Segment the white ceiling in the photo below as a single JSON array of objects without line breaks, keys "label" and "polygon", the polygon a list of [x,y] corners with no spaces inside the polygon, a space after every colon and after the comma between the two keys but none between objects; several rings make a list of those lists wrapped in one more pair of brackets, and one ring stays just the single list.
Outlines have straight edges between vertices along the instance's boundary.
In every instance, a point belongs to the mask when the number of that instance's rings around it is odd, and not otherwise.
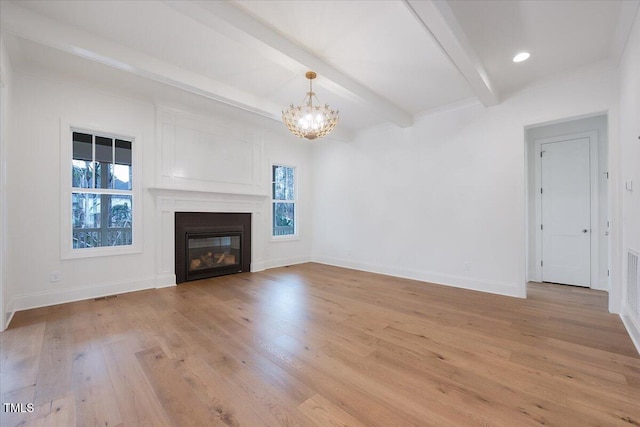
[{"label": "white ceiling", "polygon": [[[88,81],[95,81],[115,90],[124,86],[129,93],[138,92],[159,102],[175,97],[184,103],[199,97],[199,104],[218,101],[278,120],[281,108],[291,103],[300,103],[308,86],[303,73],[310,68],[318,72],[315,89],[320,100],[340,110],[343,136],[384,120],[405,127],[410,125],[415,115],[456,103],[478,100],[488,106],[536,82],[581,67],[605,61],[616,67],[640,1],[431,1],[427,0],[283,1],[240,0],[235,2],[199,1],[1,1],[0,27],[15,68],[36,67]],[[510,60],[518,50],[530,50],[531,60],[516,65]]]},{"label": "white ceiling", "polygon": [[[601,1],[504,1],[493,1],[451,1],[450,5],[500,94],[504,96],[519,90],[535,81],[566,71],[611,58],[616,29],[624,2],[607,0]],[[522,50],[531,52],[532,56],[528,61],[518,64],[512,62],[513,55]]]}]

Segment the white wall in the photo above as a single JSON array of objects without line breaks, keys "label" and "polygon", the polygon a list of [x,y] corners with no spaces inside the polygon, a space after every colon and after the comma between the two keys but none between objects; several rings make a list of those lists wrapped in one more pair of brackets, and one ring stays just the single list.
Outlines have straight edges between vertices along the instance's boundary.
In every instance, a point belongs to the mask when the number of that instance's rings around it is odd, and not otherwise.
[{"label": "white wall", "polygon": [[336,143],[318,144],[314,149],[314,220],[313,259],[323,262],[479,290],[523,297],[526,292],[525,278],[526,246],[525,127],[532,124],[606,111],[615,111],[617,103],[617,77],[615,72],[602,67],[594,67],[521,92],[494,107],[486,108],[479,105],[423,116],[408,130],[382,125],[360,133],[352,143]]},{"label": "white wall", "polygon": [[11,104],[13,80],[13,71],[11,62],[5,47],[4,40],[0,37],[0,331],[4,330],[8,324],[9,320],[6,307],[9,294],[8,283],[6,279],[8,267],[5,261],[7,252],[6,225],[7,214],[6,191],[7,184],[6,169],[7,164],[6,151],[7,142],[10,134],[9,130],[11,122]]},{"label": "white wall", "polygon": [[593,231],[593,237],[598,238],[598,251],[597,258],[592,261],[598,263],[599,278],[591,283],[592,289],[608,290],[608,240],[607,231],[608,209],[608,181],[606,173],[608,169],[608,127],[606,114],[590,117],[533,127],[526,129],[527,148],[528,190],[528,279],[539,281],[535,274],[537,268],[536,257],[536,246],[535,237],[538,230],[538,224],[534,221],[535,215],[535,199],[539,191],[535,186],[535,167],[536,163],[535,144],[536,140],[552,137],[592,131],[596,132],[598,148],[598,169],[595,173],[598,184],[598,210],[597,226]]},{"label": "white wall", "polygon": [[[622,207],[621,214],[622,230],[621,261],[624,274],[622,281],[625,285],[623,319],[640,353],[640,316],[632,311],[628,303],[628,296],[626,288],[627,252],[630,249],[640,252],[640,76],[640,13],[638,13],[620,65],[620,161],[619,166],[621,179],[617,188],[620,193]],[[633,191],[624,190],[624,183],[633,180]],[[640,308],[640,295],[637,303]]]},{"label": "white wall", "polygon": [[[16,310],[105,294],[122,292],[129,289],[139,289],[152,286],[154,282],[154,258],[147,249],[138,254],[106,257],[64,260],[60,258],[61,194],[60,174],[61,166],[60,154],[61,140],[61,122],[93,126],[97,129],[113,129],[131,131],[142,136],[142,141],[135,141],[144,153],[142,168],[144,182],[153,179],[154,166],[146,154],[153,150],[154,130],[154,109],[152,105],[94,90],[78,87],[72,82],[41,78],[16,72],[14,90],[14,136],[8,146],[8,174],[11,184],[8,189],[9,223],[8,240],[11,248],[8,257],[13,294],[9,304]],[[153,223],[145,215],[143,239],[145,248],[154,246]],[[153,202],[150,195],[145,193],[143,199],[143,216],[146,212],[145,207]],[[60,282],[50,282],[52,271],[60,272]]]},{"label": "white wall", "polygon": [[[248,194],[261,204],[259,210],[268,214],[270,210],[268,194],[270,189],[269,162],[292,164],[298,168],[302,210],[299,214],[300,239],[288,242],[271,243],[268,215],[252,230],[260,246],[253,251],[259,256],[252,260],[259,268],[305,261],[310,258],[310,197],[309,146],[297,140],[282,139],[269,123],[261,126],[247,113],[237,111],[233,117],[222,117],[203,111],[194,112],[171,109],[177,117],[189,117],[189,123],[207,123],[208,131],[203,133],[196,142],[178,131],[172,135],[175,151],[168,153],[161,151],[167,147],[159,116],[166,109],[158,108],[150,100],[96,87],[61,76],[50,77],[38,70],[16,70],[14,84],[13,138],[7,142],[8,180],[11,184],[7,191],[8,219],[7,240],[10,248],[6,261],[11,267],[7,280],[11,285],[8,296],[9,310],[17,310],[170,284],[161,269],[158,249],[161,237],[166,234],[158,220],[159,194],[171,194],[173,199],[189,200],[189,208],[197,208],[200,199],[240,199]],[[143,152],[141,170],[143,175],[142,222],[143,249],[139,254],[61,260],[60,253],[61,199],[60,173],[61,165],[60,156],[61,138],[60,123],[94,125],[98,129],[129,130],[142,138],[136,142]],[[250,146],[257,146],[258,173],[253,177],[253,184],[243,197],[236,184],[243,180],[240,174],[226,180],[212,174],[208,164],[220,166],[220,158],[243,163],[242,157],[220,153],[211,147],[230,134],[230,144],[238,140],[240,134],[245,135]],[[169,177],[183,176],[190,179],[180,181],[164,179],[165,164],[181,166],[183,171],[168,169]],[[61,280],[57,282],[50,281],[53,270],[59,272]],[[185,164],[174,160],[194,159]],[[226,150],[232,152],[235,148],[230,145]],[[242,122],[247,117],[250,127]]]}]

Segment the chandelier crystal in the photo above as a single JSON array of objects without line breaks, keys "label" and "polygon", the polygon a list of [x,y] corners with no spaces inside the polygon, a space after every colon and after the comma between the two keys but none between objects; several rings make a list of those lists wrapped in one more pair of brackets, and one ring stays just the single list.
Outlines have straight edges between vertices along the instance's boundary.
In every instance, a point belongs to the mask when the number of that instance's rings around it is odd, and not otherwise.
[{"label": "chandelier crystal", "polygon": [[333,131],[339,120],[339,111],[331,109],[328,104],[321,106],[312,88],[312,81],[317,77],[316,73],[312,71],[308,71],[305,76],[309,81],[309,89],[303,101],[304,105],[294,106],[292,103],[289,108],[282,111],[282,118],[284,123],[291,132],[298,137],[313,140],[323,137]]}]

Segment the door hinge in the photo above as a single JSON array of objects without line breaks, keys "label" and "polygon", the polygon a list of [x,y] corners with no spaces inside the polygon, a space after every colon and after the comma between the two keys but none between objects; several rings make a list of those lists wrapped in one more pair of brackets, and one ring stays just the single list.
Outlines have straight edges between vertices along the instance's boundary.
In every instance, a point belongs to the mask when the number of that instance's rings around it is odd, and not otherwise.
[{"label": "door hinge", "polygon": [[610,270],[607,270],[607,275],[609,278],[610,274]]},{"label": "door hinge", "polygon": [[541,230],[543,230],[543,224],[541,224]]},{"label": "door hinge", "polygon": [[543,266],[543,260],[541,260],[541,266]]},{"label": "door hinge", "polygon": [[543,188],[541,188],[540,191],[541,194],[543,194]]},{"label": "door hinge", "polygon": [[540,157],[542,158],[543,157],[543,153],[546,152],[544,150],[540,152]]}]

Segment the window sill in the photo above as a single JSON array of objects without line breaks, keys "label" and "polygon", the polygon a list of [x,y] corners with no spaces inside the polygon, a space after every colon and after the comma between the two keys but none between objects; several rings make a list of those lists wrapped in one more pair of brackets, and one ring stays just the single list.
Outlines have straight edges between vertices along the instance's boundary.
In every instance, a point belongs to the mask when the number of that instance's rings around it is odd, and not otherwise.
[{"label": "window sill", "polygon": [[299,236],[296,234],[297,235],[277,236],[271,236],[270,241],[271,243],[284,242],[298,241],[301,240]]},{"label": "window sill", "polygon": [[135,254],[142,253],[142,249],[137,245],[121,247],[103,247],[88,249],[71,249],[64,251],[61,255],[61,259],[78,259],[100,257],[114,256]]}]

